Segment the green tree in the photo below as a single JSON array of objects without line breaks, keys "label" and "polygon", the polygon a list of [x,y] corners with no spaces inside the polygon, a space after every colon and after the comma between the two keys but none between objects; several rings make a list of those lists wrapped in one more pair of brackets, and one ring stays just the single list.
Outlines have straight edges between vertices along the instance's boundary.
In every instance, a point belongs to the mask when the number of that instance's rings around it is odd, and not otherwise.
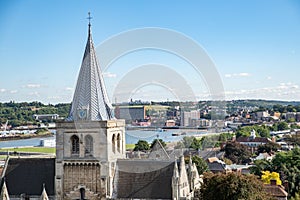
[{"label": "green tree", "polygon": [[278,127],[278,131],[287,130],[289,129],[288,123],[283,121],[284,122],[279,122],[277,126]]},{"label": "green tree", "polygon": [[262,171],[268,171],[266,170],[270,171],[274,168],[272,168],[272,163],[270,161],[263,159],[261,160],[255,160],[254,162],[254,166],[250,167],[250,171],[251,173],[256,175],[260,177],[262,175]]},{"label": "green tree", "polygon": [[182,144],[183,144],[185,148],[191,148],[191,145],[195,137],[191,136],[192,137],[187,136],[183,137],[182,142]]},{"label": "green tree", "polygon": [[140,140],[135,144],[134,151],[146,151],[150,149],[150,146],[148,142],[144,140]]},{"label": "green tree", "polygon": [[216,174],[208,173],[204,173],[203,182],[200,191],[196,192],[195,197],[201,200],[245,200],[270,200],[272,199],[269,194],[268,194],[262,190],[264,184],[259,180],[258,180],[256,176],[252,175],[245,175],[234,173],[221,174],[221,173]]},{"label": "green tree", "polygon": [[248,149],[248,147],[242,144],[235,142],[227,142],[224,148],[225,153],[225,157],[229,159],[234,163],[238,164],[242,164],[249,163],[250,161],[251,153]]},{"label": "green tree", "polygon": [[192,148],[196,150],[200,150],[201,148],[201,140],[194,138],[193,139],[193,140],[190,146]]},{"label": "green tree", "polygon": [[257,147],[257,151],[258,155],[260,153],[269,153],[278,151],[280,149],[280,145],[276,143],[272,142],[268,142],[270,143],[266,143],[265,145],[260,145]]},{"label": "green tree", "polygon": [[197,168],[198,172],[200,175],[207,171],[209,171],[209,168],[205,160],[202,158],[198,156],[193,156],[192,158],[192,162],[195,163],[195,164]]}]

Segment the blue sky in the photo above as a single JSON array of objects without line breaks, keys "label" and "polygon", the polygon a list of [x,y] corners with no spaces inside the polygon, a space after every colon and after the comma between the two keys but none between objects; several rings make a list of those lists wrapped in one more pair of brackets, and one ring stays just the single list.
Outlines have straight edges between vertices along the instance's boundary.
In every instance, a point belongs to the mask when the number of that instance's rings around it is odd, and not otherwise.
[{"label": "blue sky", "polygon": [[[227,99],[257,99],[300,100],[300,36],[300,1],[293,0],[236,1],[232,0],[224,1],[219,0],[207,1],[156,1],[68,1],[48,0],[42,1],[34,0],[20,1],[0,0],[0,65],[1,69],[0,88],[0,102],[11,101],[40,101],[47,103],[70,102],[73,94],[87,37],[87,13],[91,12],[93,18],[92,23],[93,39],[96,47],[112,36],[132,29],[148,27],[157,27],[173,30],[194,40],[202,47],[213,61],[222,81]],[[208,99],[207,87],[201,77],[196,74],[190,65],[181,59],[169,53],[155,50],[143,50],[125,55],[110,66],[104,73],[107,89],[111,99],[119,98],[113,95],[114,88],[122,78],[137,66],[150,63],[157,63],[165,65],[174,70],[184,78],[193,90],[197,99]],[[131,95],[132,99],[153,100],[176,100],[175,96],[166,88],[149,84],[145,86],[139,86]],[[117,101],[126,101],[120,97]],[[101,55],[99,55],[100,64],[101,66]]]}]

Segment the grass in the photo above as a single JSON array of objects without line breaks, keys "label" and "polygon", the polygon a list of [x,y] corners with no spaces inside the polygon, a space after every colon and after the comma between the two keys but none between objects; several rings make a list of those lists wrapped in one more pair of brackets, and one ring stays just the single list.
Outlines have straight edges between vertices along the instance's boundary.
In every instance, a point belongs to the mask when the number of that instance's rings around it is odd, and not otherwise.
[{"label": "grass", "polygon": [[2,148],[1,147],[0,152],[8,152],[6,151],[13,152],[28,152],[45,153],[53,153],[51,154],[55,153],[55,148],[45,147],[21,147],[17,148]]},{"label": "grass", "polygon": [[136,144],[126,144],[126,150],[133,149],[134,149],[135,145]]}]

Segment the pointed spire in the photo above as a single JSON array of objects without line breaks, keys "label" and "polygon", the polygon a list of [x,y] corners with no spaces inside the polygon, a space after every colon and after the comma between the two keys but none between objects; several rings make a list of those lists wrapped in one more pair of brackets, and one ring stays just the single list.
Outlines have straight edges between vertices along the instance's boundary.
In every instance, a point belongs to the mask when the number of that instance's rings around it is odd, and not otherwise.
[{"label": "pointed spire", "polygon": [[10,200],[8,192],[6,185],[6,182],[4,178],[2,189],[1,188],[0,200]]},{"label": "pointed spire", "polygon": [[196,177],[194,177],[197,181],[199,178],[200,177],[195,163],[193,163],[193,167],[194,175]]},{"label": "pointed spire", "polygon": [[174,165],[173,176],[175,178],[179,178],[179,172],[177,164],[177,160],[175,159]]},{"label": "pointed spire", "polygon": [[156,140],[149,155],[148,156],[149,159],[156,159],[169,160],[170,158],[168,154],[163,146],[159,140],[160,139],[156,139]]},{"label": "pointed spire", "polygon": [[112,113],[112,107],[108,99],[101,70],[99,64],[92,39],[90,19],[91,18],[89,13],[88,38],[80,70],[75,91],[72,103],[71,108],[67,121],[75,121],[84,120],[88,121],[109,120],[113,118]]},{"label": "pointed spire", "polygon": [[45,184],[43,184],[43,189],[42,193],[40,197],[40,200],[49,200],[47,193],[45,189]]}]

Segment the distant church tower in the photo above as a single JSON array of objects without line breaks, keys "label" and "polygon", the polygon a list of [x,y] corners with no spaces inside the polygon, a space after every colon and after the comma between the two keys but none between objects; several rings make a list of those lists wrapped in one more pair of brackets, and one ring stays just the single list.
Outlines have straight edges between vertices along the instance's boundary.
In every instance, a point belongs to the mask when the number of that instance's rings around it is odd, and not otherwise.
[{"label": "distant church tower", "polygon": [[125,121],[115,119],[112,115],[112,107],[108,99],[101,70],[96,55],[91,33],[91,25],[89,22],[88,29],[88,38],[82,62],[72,103],[69,115],[65,121],[61,121],[57,123],[56,147],[56,174],[55,179],[56,195],[56,199],[60,200],[83,199],[105,199],[112,196],[112,185],[117,159],[125,158]]}]

